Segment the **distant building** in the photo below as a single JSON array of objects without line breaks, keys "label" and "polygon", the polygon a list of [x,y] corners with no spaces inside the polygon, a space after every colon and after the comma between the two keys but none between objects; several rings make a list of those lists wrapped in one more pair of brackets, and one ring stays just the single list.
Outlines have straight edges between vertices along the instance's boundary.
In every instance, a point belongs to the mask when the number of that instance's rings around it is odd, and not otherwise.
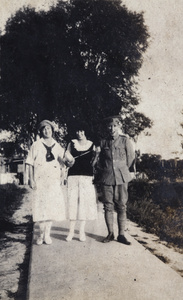
[{"label": "distant building", "polygon": [[22,184],[26,184],[27,179],[26,181],[27,176],[26,176],[25,159],[21,157],[15,157],[11,159],[7,159],[1,156],[0,157],[0,184],[13,183]]}]

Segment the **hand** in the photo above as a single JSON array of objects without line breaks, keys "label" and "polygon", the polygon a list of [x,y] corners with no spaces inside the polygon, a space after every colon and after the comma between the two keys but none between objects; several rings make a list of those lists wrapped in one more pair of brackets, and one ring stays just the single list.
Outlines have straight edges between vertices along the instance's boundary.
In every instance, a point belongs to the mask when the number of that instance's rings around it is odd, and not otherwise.
[{"label": "hand", "polygon": [[75,161],[74,157],[73,160],[69,162],[70,161],[66,161],[66,166],[70,168],[71,167],[74,165]]},{"label": "hand", "polygon": [[72,156],[68,150],[65,152],[65,157],[64,155],[65,160],[69,167],[73,165],[74,165],[75,160],[73,156]]},{"label": "hand", "polygon": [[99,160],[99,153],[96,153],[96,154],[92,162],[92,167],[95,168]]},{"label": "hand", "polygon": [[97,159],[94,159],[91,163],[92,167],[95,168],[97,161]]},{"label": "hand", "polygon": [[36,188],[36,184],[34,180],[30,180],[30,187],[34,190],[36,190],[37,186]]}]

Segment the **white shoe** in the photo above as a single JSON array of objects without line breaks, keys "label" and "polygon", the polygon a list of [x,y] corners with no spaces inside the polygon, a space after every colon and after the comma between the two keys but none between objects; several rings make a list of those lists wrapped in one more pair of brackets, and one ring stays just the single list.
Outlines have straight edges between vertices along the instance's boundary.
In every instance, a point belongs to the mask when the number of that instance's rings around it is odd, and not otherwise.
[{"label": "white shoe", "polygon": [[80,234],[80,238],[78,239],[82,242],[85,242],[86,241],[86,237],[85,233],[81,233],[83,234]]},{"label": "white shoe", "polygon": [[52,238],[51,240],[50,236],[48,236],[44,238],[44,242],[48,245],[52,244]]},{"label": "white shoe", "polygon": [[37,238],[36,244],[38,245],[42,245],[43,243],[43,236],[41,236]]},{"label": "white shoe", "polygon": [[50,237],[50,233],[52,224],[52,222],[46,222],[45,226],[44,239],[45,244],[49,245],[52,244],[52,241]]},{"label": "white shoe", "polygon": [[66,239],[67,243],[68,242],[72,241],[73,237],[73,234],[71,233],[70,232]]}]

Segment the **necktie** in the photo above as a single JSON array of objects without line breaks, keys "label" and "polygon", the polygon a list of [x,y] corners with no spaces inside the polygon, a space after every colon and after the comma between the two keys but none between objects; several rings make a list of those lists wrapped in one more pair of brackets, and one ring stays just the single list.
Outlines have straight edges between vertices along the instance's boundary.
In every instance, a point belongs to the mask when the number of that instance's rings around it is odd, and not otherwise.
[{"label": "necktie", "polygon": [[54,144],[50,147],[46,145],[43,143],[43,144],[45,147],[47,151],[46,156],[46,161],[49,162],[55,159],[55,158],[52,152],[52,148],[56,145]]}]

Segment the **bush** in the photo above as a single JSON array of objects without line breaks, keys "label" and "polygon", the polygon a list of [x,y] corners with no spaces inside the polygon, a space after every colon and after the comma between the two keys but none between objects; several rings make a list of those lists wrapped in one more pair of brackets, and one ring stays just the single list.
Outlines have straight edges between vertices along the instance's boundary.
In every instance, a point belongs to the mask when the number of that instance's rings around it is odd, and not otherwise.
[{"label": "bush", "polygon": [[0,199],[1,197],[0,206],[0,216],[5,213],[9,215],[11,215],[15,210],[17,208],[20,206],[24,195],[26,193],[26,189],[22,188],[15,184],[3,184],[5,185],[0,185]]},{"label": "bush", "polygon": [[26,189],[14,184],[6,184],[4,185],[0,185],[0,200],[1,198],[0,205],[0,231],[3,232],[8,231],[12,231],[13,229],[14,223],[13,225],[12,217],[15,211],[21,206],[24,195],[26,193]]},{"label": "bush", "polygon": [[145,173],[147,176],[149,180],[164,181],[175,181],[183,177],[183,160],[170,159],[168,160],[163,160],[160,155],[156,155],[144,154],[142,155],[137,157],[136,166],[137,172],[141,173],[139,174]]},{"label": "bush", "polygon": [[177,246],[183,249],[183,226],[182,222],[183,204],[183,183],[178,183],[158,182],[154,183],[139,181],[134,181],[129,184],[128,217],[139,225],[144,227],[148,232],[154,233],[159,236],[161,240],[164,240]]}]

